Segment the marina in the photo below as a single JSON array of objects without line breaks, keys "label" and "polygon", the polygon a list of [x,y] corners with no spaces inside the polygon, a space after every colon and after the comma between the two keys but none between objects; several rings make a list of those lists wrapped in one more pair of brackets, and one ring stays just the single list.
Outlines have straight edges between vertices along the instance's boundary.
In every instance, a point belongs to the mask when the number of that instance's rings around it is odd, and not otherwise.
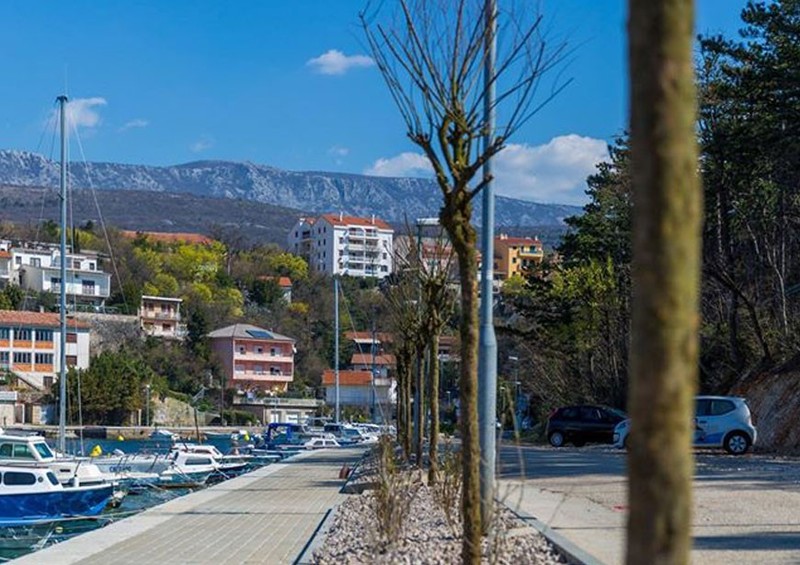
[{"label": "marina", "polygon": [[298,561],[329,512],[344,499],[341,489],[345,481],[339,474],[345,465],[352,467],[363,453],[364,447],[303,451],[284,460],[148,509],[128,518],[51,546],[18,559],[13,563],[26,564],[56,563],[63,564],[134,564],[156,562],[165,564],[194,563],[236,564],[241,563],[292,563]]}]

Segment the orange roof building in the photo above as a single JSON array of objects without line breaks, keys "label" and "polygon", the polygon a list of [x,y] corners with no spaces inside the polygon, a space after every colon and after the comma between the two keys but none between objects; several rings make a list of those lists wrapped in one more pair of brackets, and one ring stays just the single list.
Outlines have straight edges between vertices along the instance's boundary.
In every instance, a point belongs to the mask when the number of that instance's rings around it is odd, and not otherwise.
[{"label": "orange roof building", "polygon": [[498,280],[506,280],[514,276],[520,276],[535,265],[543,261],[544,255],[542,242],[538,238],[524,237],[512,237],[501,233],[494,241],[494,278]]},{"label": "orange roof building", "polygon": [[123,236],[133,239],[143,235],[148,241],[164,243],[178,243],[191,244],[208,245],[214,242],[214,239],[204,235],[195,233],[183,233],[138,231],[122,230],[121,232]]}]

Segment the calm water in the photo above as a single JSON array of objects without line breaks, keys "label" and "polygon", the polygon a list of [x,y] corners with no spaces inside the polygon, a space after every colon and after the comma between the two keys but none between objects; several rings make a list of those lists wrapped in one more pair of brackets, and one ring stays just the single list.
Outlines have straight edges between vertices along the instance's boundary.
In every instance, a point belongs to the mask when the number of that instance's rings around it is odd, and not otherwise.
[{"label": "calm water", "polygon": [[[129,492],[118,508],[107,508],[100,516],[90,519],[70,519],[51,524],[11,528],[0,528],[0,561],[6,561],[68,539],[85,532],[93,530],[191,492],[189,489],[162,489],[154,487],[147,487],[138,492]],[[167,453],[171,445],[170,441],[145,439],[120,441],[110,440],[84,439],[82,449],[80,440],[69,439],[66,443],[68,452],[73,454],[90,453],[95,445],[99,445],[104,454],[109,454],[118,449],[130,454],[138,452],[153,453]],[[203,442],[214,445],[223,453],[227,453],[232,446],[229,438],[223,439],[211,439]],[[47,440],[55,447],[55,440]]]}]

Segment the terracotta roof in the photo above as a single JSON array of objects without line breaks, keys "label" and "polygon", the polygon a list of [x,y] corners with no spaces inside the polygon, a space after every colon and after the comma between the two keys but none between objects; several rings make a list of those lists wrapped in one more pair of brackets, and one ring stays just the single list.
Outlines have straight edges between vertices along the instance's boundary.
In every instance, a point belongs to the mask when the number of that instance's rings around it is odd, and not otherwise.
[{"label": "terracotta roof", "polygon": [[0,258],[11,258],[12,256],[11,252],[3,250],[0,250]]},{"label": "terracotta roof", "polygon": [[[372,353],[354,353],[351,359],[351,365],[372,365]],[[379,354],[375,356],[375,366],[394,366],[396,363],[396,359],[394,355],[388,354]]]},{"label": "terracotta roof", "polygon": [[[372,332],[368,331],[359,332],[357,331],[347,331],[344,338],[355,341],[372,341]],[[379,342],[391,342],[392,340],[391,334],[384,332],[376,332],[375,339]]]},{"label": "terracotta roof", "polygon": [[292,282],[289,277],[283,276],[278,277],[267,275],[263,275],[258,277],[259,280],[266,280],[264,281],[273,280],[277,280],[279,286],[284,288],[292,286]]},{"label": "terracotta roof", "polygon": [[156,232],[136,231],[124,230],[120,233],[126,237],[133,238],[143,235],[149,240],[167,243],[209,244],[215,241],[214,239],[204,235],[195,233],[182,233]]},{"label": "terracotta roof", "polygon": [[[58,328],[60,324],[59,314],[55,313],[46,313],[23,311],[0,310],[0,324],[19,326],[28,326]],[[90,328],[90,324],[82,320],[71,319],[67,317],[67,327],[86,329]]]},{"label": "terracotta roof", "polygon": [[361,218],[352,216],[333,214],[325,214],[320,217],[324,219],[334,226],[346,226],[351,225],[369,227],[375,227],[380,229],[389,230],[393,229],[383,220],[376,218],[374,220],[370,218]]},{"label": "terracotta roof", "polygon": [[523,237],[511,237],[503,235],[495,237],[495,244],[498,245],[499,244],[508,246],[515,245],[541,245],[541,241],[537,238]]},{"label": "terracotta roof", "polygon": [[[369,371],[355,370],[343,370],[339,369],[339,386],[361,386],[370,385],[372,381],[372,373]],[[332,369],[325,369],[322,376],[322,384],[328,386],[335,385],[335,371]]]},{"label": "terracotta roof", "polygon": [[439,342],[440,346],[456,346],[459,342],[459,336],[453,335],[441,335],[439,338]]}]

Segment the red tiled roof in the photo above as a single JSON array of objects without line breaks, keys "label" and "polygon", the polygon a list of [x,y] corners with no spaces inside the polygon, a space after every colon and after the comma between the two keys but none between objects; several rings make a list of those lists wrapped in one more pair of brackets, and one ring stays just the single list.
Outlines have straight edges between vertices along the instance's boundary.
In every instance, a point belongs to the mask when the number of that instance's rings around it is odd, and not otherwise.
[{"label": "red tiled roof", "polygon": [[337,214],[325,214],[320,217],[323,218],[331,224],[335,226],[345,226],[352,225],[370,227],[374,227],[387,230],[393,229],[383,220],[376,218],[373,220],[369,218],[362,218],[344,215],[340,216]]},{"label": "red tiled roof", "polygon": [[[370,385],[372,381],[372,374],[370,371],[348,370],[339,370],[339,386],[361,386]],[[328,386],[335,385],[335,371],[332,369],[325,369],[322,376],[322,384]]]},{"label": "red tiled roof", "polygon": [[121,232],[125,237],[134,238],[143,235],[149,240],[160,242],[170,243],[210,244],[215,240],[205,235],[194,233],[153,232],[124,230]]},{"label": "red tiled roof", "polygon": [[[359,332],[357,331],[346,331],[345,334],[346,339],[352,340],[365,341],[372,341],[372,332],[368,331]],[[377,341],[382,342],[390,342],[392,338],[391,334],[384,332],[376,332],[375,337]]]},{"label": "red tiled roof", "polygon": [[495,244],[498,245],[499,244],[508,246],[511,245],[541,245],[541,241],[537,238],[523,237],[518,237],[500,236],[495,238]]},{"label": "red tiled roof", "polygon": [[292,286],[292,282],[289,277],[283,276],[278,277],[267,275],[263,275],[258,277],[259,280],[266,280],[264,281],[273,280],[277,280],[279,286],[284,288]]},{"label": "red tiled roof", "polygon": [[[56,313],[46,313],[22,311],[0,310],[0,323],[8,325],[21,326],[50,327],[58,328],[60,324],[59,315]],[[86,321],[67,318],[67,323],[68,327],[75,328],[89,328],[90,324]]]},{"label": "red tiled roof", "polygon": [[[351,365],[372,365],[372,353],[354,353],[351,359]],[[394,366],[396,363],[396,359],[394,355],[388,354],[380,354],[375,356],[375,366]]]}]

